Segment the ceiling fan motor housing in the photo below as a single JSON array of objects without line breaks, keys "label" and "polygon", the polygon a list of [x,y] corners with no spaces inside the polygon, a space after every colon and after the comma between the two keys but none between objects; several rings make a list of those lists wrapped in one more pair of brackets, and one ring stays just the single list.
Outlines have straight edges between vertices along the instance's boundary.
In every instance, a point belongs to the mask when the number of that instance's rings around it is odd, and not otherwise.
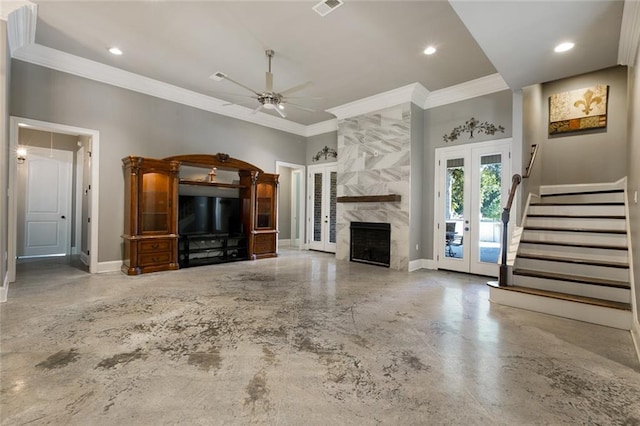
[{"label": "ceiling fan motor housing", "polygon": [[258,101],[268,109],[272,109],[278,106],[283,101],[282,96],[277,93],[271,92],[263,92],[258,95]]}]

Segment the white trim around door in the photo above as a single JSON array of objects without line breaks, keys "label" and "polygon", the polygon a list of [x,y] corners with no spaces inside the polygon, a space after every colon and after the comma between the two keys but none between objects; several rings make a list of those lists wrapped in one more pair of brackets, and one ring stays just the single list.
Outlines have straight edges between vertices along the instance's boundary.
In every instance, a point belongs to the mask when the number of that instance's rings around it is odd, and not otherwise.
[{"label": "white trim around door", "polygon": [[90,273],[98,273],[98,267],[99,182],[99,131],[95,130],[36,120],[27,118],[10,116],[10,144],[8,194],[8,282],[15,282],[16,276],[17,202],[16,196],[17,186],[17,162],[15,156],[19,143],[19,127],[31,128],[37,130],[74,135],[83,135],[89,137],[90,143],[90,149],[84,153],[90,156],[90,187],[86,188],[87,194],[90,198],[89,203],[89,211],[90,225],[88,229],[89,252],[85,254],[88,259]]}]

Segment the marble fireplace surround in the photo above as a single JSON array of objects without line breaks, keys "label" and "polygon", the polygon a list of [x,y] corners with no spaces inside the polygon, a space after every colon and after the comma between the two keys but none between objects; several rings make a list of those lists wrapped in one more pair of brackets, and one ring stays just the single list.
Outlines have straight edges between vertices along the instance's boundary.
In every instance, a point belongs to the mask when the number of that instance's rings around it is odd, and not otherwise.
[{"label": "marble fireplace surround", "polygon": [[391,225],[391,253],[390,268],[398,270],[407,270],[409,253],[410,173],[410,149],[411,145],[410,122],[410,103],[342,120],[338,124],[337,197],[337,235],[336,258],[349,261],[350,249],[350,222],[368,222],[387,223]]}]

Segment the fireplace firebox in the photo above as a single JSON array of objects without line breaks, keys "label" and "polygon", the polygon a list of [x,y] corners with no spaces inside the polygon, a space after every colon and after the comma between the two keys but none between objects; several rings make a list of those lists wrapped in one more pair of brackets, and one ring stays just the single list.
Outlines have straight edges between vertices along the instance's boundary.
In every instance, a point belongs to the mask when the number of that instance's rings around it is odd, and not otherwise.
[{"label": "fireplace firebox", "polygon": [[351,231],[350,258],[351,261],[389,267],[390,263],[391,227],[389,223],[359,222],[351,222],[350,231]]}]

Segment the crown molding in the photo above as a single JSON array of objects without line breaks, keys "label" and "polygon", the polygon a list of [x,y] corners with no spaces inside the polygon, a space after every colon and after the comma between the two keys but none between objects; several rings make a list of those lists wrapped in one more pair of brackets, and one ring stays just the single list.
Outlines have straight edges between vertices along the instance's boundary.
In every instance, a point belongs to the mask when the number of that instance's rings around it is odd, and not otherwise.
[{"label": "crown molding", "polygon": [[[12,56],[19,50],[25,48],[34,44],[35,40],[37,16],[37,5],[27,2],[21,2],[20,7],[14,9],[7,15],[7,35],[10,51]],[[3,8],[3,14],[5,12]]]},{"label": "crown molding", "polygon": [[253,114],[252,109],[236,105],[222,106],[226,101],[218,99],[116,68],[108,65],[93,61],[37,44],[30,44],[13,52],[12,57],[16,59],[119,87],[215,113],[305,137],[307,133],[307,126],[260,112]]},{"label": "crown molding", "polygon": [[12,0],[8,1],[0,1],[0,20],[7,21],[10,14],[14,11],[26,5],[33,5],[33,3],[27,0]]},{"label": "crown molding", "polygon": [[501,76],[497,73],[435,91],[430,92],[426,100],[422,105],[423,109],[428,109],[449,104],[456,102],[481,96],[506,90],[510,90],[510,88]]},{"label": "crown molding", "polygon": [[316,136],[317,135],[332,132],[338,130],[338,119],[331,119],[326,121],[306,126],[306,137]]},{"label": "crown molding", "polygon": [[624,4],[618,51],[618,64],[630,66],[634,66],[635,64],[640,38],[640,3],[637,1],[625,0]]},{"label": "crown molding", "polygon": [[365,98],[335,107],[327,110],[327,112],[334,114],[339,120],[364,114],[394,106],[404,103],[414,101],[414,92],[419,92],[418,99],[422,98],[427,91],[423,86],[418,83],[413,83],[402,87],[384,92]]}]

